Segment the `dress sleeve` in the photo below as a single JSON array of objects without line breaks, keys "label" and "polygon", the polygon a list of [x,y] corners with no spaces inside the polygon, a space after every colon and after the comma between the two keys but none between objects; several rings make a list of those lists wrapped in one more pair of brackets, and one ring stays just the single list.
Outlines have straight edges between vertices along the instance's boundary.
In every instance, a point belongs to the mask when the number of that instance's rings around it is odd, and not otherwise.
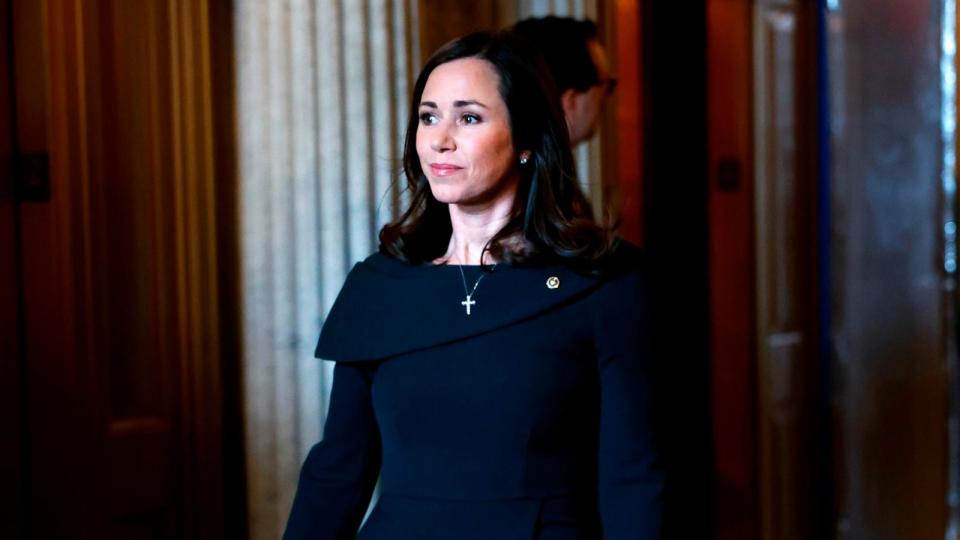
[{"label": "dress sleeve", "polygon": [[645,539],[652,540],[662,538],[664,475],[656,434],[657,430],[654,377],[655,371],[650,344],[650,317],[645,273],[639,268],[634,268],[605,285],[600,295],[596,319],[595,335],[600,384],[600,423],[598,447],[598,500],[605,540]]},{"label": "dress sleeve", "polygon": [[338,362],[335,366],[329,412],[324,428],[323,439],[311,449],[302,467],[298,486],[284,536],[284,540],[337,540],[354,538],[369,503],[380,469],[380,438],[373,411],[370,388],[372,372],[371,364]]}]

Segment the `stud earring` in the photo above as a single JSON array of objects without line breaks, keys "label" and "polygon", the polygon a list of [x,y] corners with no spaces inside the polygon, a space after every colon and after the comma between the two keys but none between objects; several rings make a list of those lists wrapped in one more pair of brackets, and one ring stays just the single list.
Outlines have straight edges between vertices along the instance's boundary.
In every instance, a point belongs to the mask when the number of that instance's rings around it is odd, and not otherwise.
[{"label": "stud earring", "polygon": [[525,153],[521,155],[519,160],[521,164],[526,164],[529,160],[529,155]]}]

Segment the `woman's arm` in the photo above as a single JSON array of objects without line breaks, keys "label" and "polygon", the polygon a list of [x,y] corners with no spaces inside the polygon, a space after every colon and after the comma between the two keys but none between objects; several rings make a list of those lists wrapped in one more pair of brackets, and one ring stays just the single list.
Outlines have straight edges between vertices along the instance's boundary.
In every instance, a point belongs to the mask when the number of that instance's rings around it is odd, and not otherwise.
[{"label": "woman's arm", "polygon": [[652,540],[662,538],[664,476],[656,435],[654,365],[649,346],[650,319],[647,287],[644,273],[641,268],[635,268],[606,285],[601,293],[597,307],[596,344],[601,389],[600,426],[598,450],[598,499],[605,540],[637,539]]},{"label": "woman's arm", "polygon": [[311,449],[302,468],[297,491],[284,536],[284,540],[337,540],[354,539],[369,502],[380,470],[380,439],[371,401],[370,386],[373,367],[369,364],[361,363],[354,364],[338,362],[335,366],[329,413],[324,428],[323,439]]}]

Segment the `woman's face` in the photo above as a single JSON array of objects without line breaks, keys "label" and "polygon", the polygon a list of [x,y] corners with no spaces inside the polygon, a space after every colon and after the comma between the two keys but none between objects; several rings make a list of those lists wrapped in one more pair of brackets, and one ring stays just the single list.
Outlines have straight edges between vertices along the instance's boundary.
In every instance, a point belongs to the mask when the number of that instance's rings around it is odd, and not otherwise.
[{"label": "woman's face", "polygon": [[487,205],[515,197],[519,176],[517,166],[518,158],[514,150],[508,110],[498,90],[499,77],[494,68],[488,61],[476,58],[463,58],[439,65],[431,73],[425,86],[419,106],[419,121],[416,137],[416,147],[422,169],[429,182],[433,196],[440,202],[464,206]]}]

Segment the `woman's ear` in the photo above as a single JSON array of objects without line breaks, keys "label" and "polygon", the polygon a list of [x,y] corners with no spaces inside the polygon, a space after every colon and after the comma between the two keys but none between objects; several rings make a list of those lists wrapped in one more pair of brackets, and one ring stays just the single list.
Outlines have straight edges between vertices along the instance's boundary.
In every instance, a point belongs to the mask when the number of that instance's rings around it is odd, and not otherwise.
[{"label": "woman's ear", "polygon": [[525,150],[520,152],[519,156],[519,160],[520,164],[526,164],[529,160],[532,154],[532,152],[528,150]]}]

